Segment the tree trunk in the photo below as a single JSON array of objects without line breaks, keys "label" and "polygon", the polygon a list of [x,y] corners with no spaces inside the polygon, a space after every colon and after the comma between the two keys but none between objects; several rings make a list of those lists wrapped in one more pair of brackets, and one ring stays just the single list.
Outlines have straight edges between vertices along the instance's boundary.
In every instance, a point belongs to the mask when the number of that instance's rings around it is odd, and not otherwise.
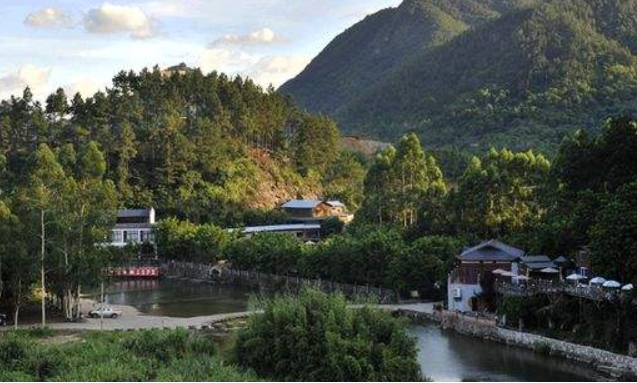
[{"label": "tree trunk", "polygon": [[18,290],[17,294],[16,299],[14,314],[14,329],[16,330],[18,329],[19,315],[20,308],[21,304],[21,298],[22,294],[21,289],[21,278],[19,278],[18,281]]},{"label": "tree trunk", "polygon": [[45,214],[43,208],[40,215],[41,221],[41,267],[40,271],[42,294],[41,305],[42,327],[46,327],[46,295],[45,272],[45,225],[44,218]]}]

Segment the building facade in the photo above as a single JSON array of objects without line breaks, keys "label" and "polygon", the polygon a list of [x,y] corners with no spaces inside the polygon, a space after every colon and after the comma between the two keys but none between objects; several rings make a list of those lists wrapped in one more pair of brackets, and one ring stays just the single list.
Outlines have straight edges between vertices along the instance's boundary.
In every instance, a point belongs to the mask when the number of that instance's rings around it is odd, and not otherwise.
[{"label": "building facade", "polygon": [[124,209],[119,211],[117,216],[116,225],[112,230],[110,246],[123,247],[132,244],[155,244],[154,234],[155,218],[155,211],[152,207],[148,209]]},{"label": "building facade", "polygon": [[465,250],[457,257],[458,267],[450,273],[448,280],[448,310],[464,312],[477,310],[477,297],[482,293],[481,282],[487,275],[498,269],[508,272],[514,275],[518,275],[518,262],[524,255],[524,251],[494,240],[490,240]]}]

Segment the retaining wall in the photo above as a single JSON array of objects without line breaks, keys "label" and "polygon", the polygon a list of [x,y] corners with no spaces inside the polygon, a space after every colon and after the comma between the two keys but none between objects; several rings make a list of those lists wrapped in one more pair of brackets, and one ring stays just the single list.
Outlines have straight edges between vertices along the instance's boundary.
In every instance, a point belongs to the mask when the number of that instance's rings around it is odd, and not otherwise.
[{"label": "retaining wall", "polygon": [[563,341],[535,334],[516,331],[498,327],[494,320],[472,317],[454,312],[444,311],[436,311],[432,314],[417,313],[402,310],[401,314],[413,319],[432,320],[440,323],[443,329],[450,329],[462,334],[495,341],[567,358],[585,363],[594,367],[598,370],[617,378],[634,378],[637,374],[637,358],[630,357],[591,347]]}]

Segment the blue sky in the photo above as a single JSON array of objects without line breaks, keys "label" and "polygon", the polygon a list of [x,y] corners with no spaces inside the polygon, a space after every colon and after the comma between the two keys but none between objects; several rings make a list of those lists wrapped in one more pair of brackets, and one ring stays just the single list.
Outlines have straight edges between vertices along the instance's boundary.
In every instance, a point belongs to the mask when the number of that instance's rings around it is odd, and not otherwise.
[{"label": "blue sky", "polygon": [[183,62],[206,71],[214,70],[250,76],[261,85],[278,85],[295,75],[339,33],[367,15],[383,8],[397,5],[401,0],[118,0],[105,1],[83,0],[38,1],[30,0],[1,0],[0,5],[0,52],[0,97],[4,98],[11,94],[20,94],[23,87],[29,85],[40,100],[60,86],[70,93],[78,91],[86,95],[109,84],[112,76],[122,69],[139,69],[156,65],[164,67]]}]

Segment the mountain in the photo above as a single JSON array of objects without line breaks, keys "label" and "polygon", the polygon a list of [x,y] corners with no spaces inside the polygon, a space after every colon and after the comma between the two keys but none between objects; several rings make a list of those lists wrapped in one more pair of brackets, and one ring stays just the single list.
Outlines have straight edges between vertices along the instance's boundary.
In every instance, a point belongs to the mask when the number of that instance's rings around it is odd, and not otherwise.
[{"label": "mountain", "polygon": [[[408,131],[417,131],[427,145],[438,147],[454,146],[479,148],[504,145],[519,149],[537,147],[550,151],[560,142],[564,134],[577,128],[593,128],[609,116],[620,114],[637,114],[637,0],[556,0],[542,2],[509,4],[496,10],[491,1],[476,1],[501,16],[483,18],[448,40],[405,56],[371,84],[366,84],[354,94],[340,100],[338,107],[326,110],[315,107],[313,102],[308,102],[294,86],[311,72],[312,64],[296,79],[281,89],[306,108],[330,114],[347,133],[382,139],[391,140]],[[340,89],[340,83],[332,83],[332,87]],[[414,2],[404,3],[394,11]],[[436,3],[424,0],[418,3]]]},{"label": "mountain", "polygon": [[431,47],[441,45],[471,27],[498,17],[502,11],[509,9],[522,2],[518,0],[507,1],[503,0],[486,1],[470,0],[407,0],[396,8],[385,9],[364,19],[340,35],[325,48],[298,77],[283,85],[281,91],[292,96],[303,106],[316,112],[331,113],[375,83],[397,66]]}]

